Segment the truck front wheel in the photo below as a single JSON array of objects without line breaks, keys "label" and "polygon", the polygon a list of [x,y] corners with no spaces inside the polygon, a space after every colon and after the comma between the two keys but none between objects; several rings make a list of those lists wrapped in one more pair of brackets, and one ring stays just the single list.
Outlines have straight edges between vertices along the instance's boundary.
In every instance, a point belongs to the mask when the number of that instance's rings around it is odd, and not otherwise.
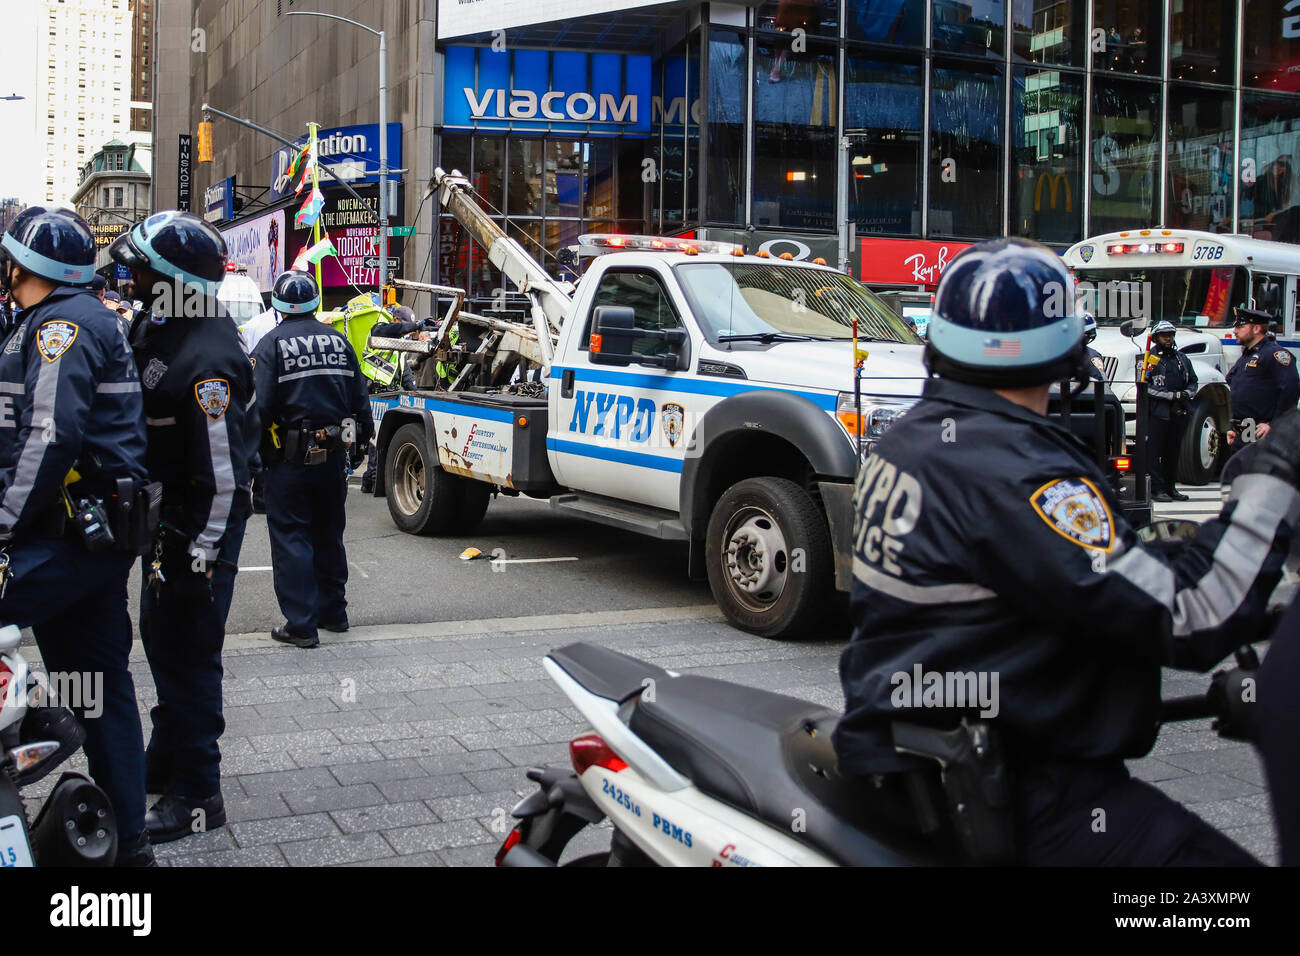
[{"label": "truck front wheel", "polygon": [[385,493],[391,517],[397,527],[408,534],[438,535],[450,531],[457,517],[463,496],[459,483],[465,479],[446,473],[439,465],[436,451],[428,447],[423,425],[415,422],[402,425],[393,435],[388,445],[385,464]]},{"label": "truck front wheel", "polygon": [[1193,404],[1181,445],[1177,470],[1178,480],[1191,484],[1202,485],[1215,481],[1219,472],[1226,441],[1219,431],[1216,416],[1216,405],[1211,395],[1202,393]]},{"label": "truck front wheel", "polygon": [[706,562],[711,591],[728,620],[737,627],[760,636],[781,639],[808,637],[831,603],[833,565],[827,521],[812,497],[799,484],[783,478],[765,477],[743,480],[727,489],[714,507],[707,529]]}]

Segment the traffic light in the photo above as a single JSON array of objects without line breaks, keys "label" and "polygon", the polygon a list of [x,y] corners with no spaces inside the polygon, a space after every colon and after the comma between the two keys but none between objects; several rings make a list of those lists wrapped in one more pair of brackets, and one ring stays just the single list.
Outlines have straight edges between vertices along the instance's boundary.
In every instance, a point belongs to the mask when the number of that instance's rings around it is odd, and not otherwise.
[{"label": "traffic light", "polygon": [[213,162],[213,122],[204,120],[199,123],[197,129],[197,161],[201,163]]}]

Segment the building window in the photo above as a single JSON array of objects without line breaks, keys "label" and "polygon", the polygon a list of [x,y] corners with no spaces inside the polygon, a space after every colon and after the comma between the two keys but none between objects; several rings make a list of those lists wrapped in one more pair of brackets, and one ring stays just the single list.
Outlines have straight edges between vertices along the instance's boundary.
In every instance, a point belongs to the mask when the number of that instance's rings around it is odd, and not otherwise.
[{"label": "building window", "polygon": [[1232,232],[1233,150],[1233,95],[1228,91],[1171,84],[1168,101],[1168,193],[1165,219],[1169,227],[1224,232]]},{"label": "building window", "polygon": [[1300,99],[1247,93],[1242,97],[1241,135],[1239,232],[1259,238],[1300,243],[1300,182],[1296,178],[1296,166],[1300,159]]},{"label": "building window", "polygon": [[1162,72],[1162,46],[1164,11],[1161,0],[1094,0],[1094,31],[1103,31],[1103,50],[1094,54],[1093,64],[1096,70],[1152,76],[1160,76]]},{"label": "building window", "polygon": [[731,225],[743,225],[746,185],[744,177],[746,62],[746,47],[743,38],[733,32],[710,30],[708,109],[708,173],[704,220]]},{"label": "building window", "polygon": [[1290,0],[1246,0],[1244,17],[1247,25],[1243,55],[1242,85],[1274,91],[1300,92],[1300,76],[1296,75],[1292,65],[1300,60],[1300,9]]},{"label": "building window", "polygon": [[805,52],[793,53],[785,43],[760,39],[756,41],[754,87],[754,160],[752,221],[755,226],[831,231],[835,228],[835,211],[838,110],[837,56],[831,46],[810,42]]},{"label": "building window", "polygon": [[[758,30],[792,34],[796,30],[803,30],[805,35],[834,37],[838,31],[838,0],[768,0],[758,6],[755,23]],[[794,42],[791,37],[786,43]]]},{"label": "building window", "polygon": [[855,223],[859,234],[921,235],[922,74],[920,65],[892,60],[871,60],[850,55],[846,65],[845,137],[848,142],[848,219]]},{"label": "building window", "polygon": [[1084,66],[1087,43],[1085,36],[1087,0],[1012,0],[1011,5],[1014,55],[1017,59],[1039,64]]},{"label": "building window", "polygon": [[845,36],[851,39],[897,46],[921,47],[924,43],[925,17],[925,0],[889,0],[883,3],[878,0],[846,0],[845,13]]},{"label": "building window", "polygon": [[1234,76],[1236,37],[1236,1],[1230,0],[1171,0],[1172,12],[1170,47],[1170,76],[1175,79],[1231,84]]},{"label": "building window", "polygon": [[1082,182],[1084,82],[1081,75],[1051,71],[1017,69],[1012,94],[1012,103],[1011,234],[1052,243],[1072,243],[1082,238]]},{"label": "building window", "polygon": [[954,0],[954,2],[936,2],[933,6],[932,43],[934,51],[945,51],[1001,60],[1005,55],[1005,8],[1003,0]]},{"label": "building window", "polygon": [[1002,234],[1003,72],[995,67],[933,67],[931,89],[931,152],[929,174],[929,234],[946,237],[984,237]]},{"label": "building window", "polygon": [[1090,235],[1113,231],[1154,225],[1158,214],[1158,191],[1161,138],[1160,87],[1155,84],[1099,76],[1094,80],[1091,155],[1091,221],[1087,230]]}]

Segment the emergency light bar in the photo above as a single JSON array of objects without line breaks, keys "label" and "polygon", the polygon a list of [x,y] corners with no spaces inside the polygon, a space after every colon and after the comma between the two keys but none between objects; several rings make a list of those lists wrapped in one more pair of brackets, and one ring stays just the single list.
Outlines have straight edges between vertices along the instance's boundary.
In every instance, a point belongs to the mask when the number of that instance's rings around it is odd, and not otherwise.
[{"label": "emergency light bar", "polygon": [[1133,243],[1115,244],[1108,247],[1107,252],[1111,255],[1119,255],[1136,254],[1140,255],[1157,254],[1180,254],[1184,252],[1185,246],[1183,242],[1157,242],[1153,243]]},{"label": "emergency light bar", "polygon": [[628,251],[675,252],[689,254],[727,254],[741,256],[745,255],[743,246],[737,244],[715,241],[621,234],[586,234],[579,237],[579,254],[584,255],[597,255],[614,252]]}]

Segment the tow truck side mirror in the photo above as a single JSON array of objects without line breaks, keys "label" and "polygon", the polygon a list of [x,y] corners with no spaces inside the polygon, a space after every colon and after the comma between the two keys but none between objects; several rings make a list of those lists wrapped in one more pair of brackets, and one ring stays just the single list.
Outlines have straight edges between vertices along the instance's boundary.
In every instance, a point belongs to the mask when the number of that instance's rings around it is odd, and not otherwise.
[{"label": "tow truck side mirror", "polygon": [[1146,330],[1150,324],[1149,320],[1143,318],[1125,320],[1120,326],[1121,334],[1128,338],[1133,338]]},{"label": "tow truck side mirror", "polygon": [[635,314],[632,308],[620,306],[599,306],[594,311],[591,335],[589,345],[591,361],[600,364],[629,365],[633,359],[632,348],[636,333],[635,326]]},{"label": "tow truck side mirror", "polygon": [[[600,306],[593,311],[593,330],[589,342],[590,359],[594,363],[626,366],[634,363],[654,367],[676,370],[686,367],[686,348],[689,337],[684,329],[650,330],[635,327],[635,314],[632,308],[615,306]],[[669,345],[668,351],[660,354],[636,353],[635,348],[637,342],[646,340],[664,341]]]}]

